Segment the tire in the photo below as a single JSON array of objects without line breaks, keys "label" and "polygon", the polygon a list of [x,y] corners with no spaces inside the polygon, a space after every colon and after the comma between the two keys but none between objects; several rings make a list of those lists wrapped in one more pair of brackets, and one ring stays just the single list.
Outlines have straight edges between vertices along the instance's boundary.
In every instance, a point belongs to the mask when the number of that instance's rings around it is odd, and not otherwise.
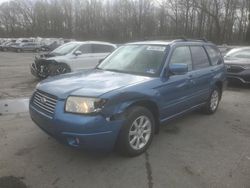
[{"label": "tire", "polygon": [[60,64],[52,65],[54,66],[50,68],[50,74],[48,75],[53,76],[54,76],[62,74],[65,74],[71,72],[70,67],[69,69],[68,65],[62,63],[58,63]]},{"label": "tire", "polygon": [[206,104],[203,109],[202,109],[204,113],[209,114],[213,114],[217,111],[219,104],[221,96],[221,90],[217,87],[215,87],[212,91],[208,100]]},{"label": "tire", "polygon": [[154,117],[151,112],[147,109],[143,107],[137,106],[128,109],[128,113],[126,115],[126,121],[121,130],[117,140],[116,148],[119,153],[125,156],[129,156],[132,157],[137,156],[141,154],[147,150],[152,141],[154,135],[155,129],[155,121]]},{"label": "tire", "polygon": [[19,53],[21,52],[21,49],[19,49],[15,50]]}]

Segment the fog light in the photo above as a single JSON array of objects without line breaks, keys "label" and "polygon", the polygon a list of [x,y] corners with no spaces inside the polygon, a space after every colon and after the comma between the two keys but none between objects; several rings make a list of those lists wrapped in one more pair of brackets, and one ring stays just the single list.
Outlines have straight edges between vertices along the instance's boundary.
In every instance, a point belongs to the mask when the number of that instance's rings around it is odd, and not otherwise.
[{"label": "fog light", "polygon": [[80,141],[78,137],[76,137],[75,140],[78,145],[80,144]]},{"label": "fog light", "polygon": [[69,145],[73,146],[78,147],[80,143],[80,139],[77,137],[67,137],[67,141]]}]

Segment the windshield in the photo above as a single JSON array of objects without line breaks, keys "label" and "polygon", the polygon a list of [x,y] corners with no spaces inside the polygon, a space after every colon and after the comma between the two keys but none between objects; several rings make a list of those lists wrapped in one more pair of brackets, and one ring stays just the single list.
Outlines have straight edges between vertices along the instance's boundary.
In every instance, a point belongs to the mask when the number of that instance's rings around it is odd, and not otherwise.
[{"label": "windshield", "polygon": [[234,49],[229,52],[225,55],[225,59],[250,59],[250,48],[248,49]]},{"label": "windshield", "polygon": [[160,73],[159,72],[165,58],[167,49],[167,46],[155,45],[127,45],[123,46],[118,49],[104,60],[104,61],[96,68],[110,71],[114,71],[127,73],[143,75],[151,76],[155,76]]},{"label": "windshield", "polygon": [[65,55],[71,52],[80,45],[78,44],[80,43],[67,43],[57,48],[53,51],[50,53],[60,55]]}]

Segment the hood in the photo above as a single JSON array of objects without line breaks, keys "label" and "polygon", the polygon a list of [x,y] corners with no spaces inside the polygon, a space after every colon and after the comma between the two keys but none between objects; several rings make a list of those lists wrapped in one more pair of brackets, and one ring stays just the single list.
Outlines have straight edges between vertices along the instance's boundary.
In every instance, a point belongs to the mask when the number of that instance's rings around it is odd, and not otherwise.
[{"label": "hood", "polygon": [[226,63],[224,64],[235,65],[250,65],[250,59],[237,58],[233,58],[229,59],[225,58],[224,62]]},{"label": "hood", "polygon": [[43,53],[45,54],[41,54],[40,57],[41,58],[49,58],[57,56],[56,55],[52,53]]},{"label": "hood", "polygon": [[47,58],[47,60],[53,60],[59,62],[63,62],[70,57],[67,56],[69,55],[62,55],[58,56],[55,56]]},{"label": "hood", "polygon": [[56,96],[62,99],[66,98],[70,95],[83,96],[94,97],[98,97],[108,92],[125,87],[130,85],[147,81],[153,78],[147,77],[134,75],[107,71],[101,70],[93,69],[91,70],[87,70],[75,73],[68,74],[64,75],[60,75],[52,78],[47,79],[38,84],[37,89],[38,89]]}]

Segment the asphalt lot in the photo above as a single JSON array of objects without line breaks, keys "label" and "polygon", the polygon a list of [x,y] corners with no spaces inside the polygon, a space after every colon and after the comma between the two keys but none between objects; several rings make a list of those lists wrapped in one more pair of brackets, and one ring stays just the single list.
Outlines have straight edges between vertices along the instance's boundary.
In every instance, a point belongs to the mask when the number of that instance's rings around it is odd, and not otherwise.
[{"label": "asphalt lot", "polygon": [[16,53],[0,52],[0,82],[1,80],[0,89],[0,99],[3,98],[15,98],[19,97],[30,96],[33,90],[33,89],[38,82],[36,78],[31,75],[29,67],[30,65],[33,61],[36,54],[30,53]]},{"label": "asphalt lot", "polygon": [[[237,86],[233,85],[225,91],[219,108],[216,114],[209,116],[196,112],[188,114],[161,127],[160,134],[155,136],[152,144],[147,153],[135,158],[124,158],[115,153],[104,154],[98,153],[89,153],[64,146],[58,143],[43,132],[30,120],[26,107],[22,106],[24,110],[11,114],[0,114],[0,188],[24,188],[28,187],[35,188],[56,188],[100,187],[104,188],[129,187],[155,188],[168,187],[188,187],[192,188],[199,187],[234,187],[250,188],[250,124],[249,120],[250,110],[250,87]],[[3,99],[26,98],[31,94],[37,81],[29,72],[29,65],[34,58],[34,54],[0,53],[0,101],[8,103]]]}]

